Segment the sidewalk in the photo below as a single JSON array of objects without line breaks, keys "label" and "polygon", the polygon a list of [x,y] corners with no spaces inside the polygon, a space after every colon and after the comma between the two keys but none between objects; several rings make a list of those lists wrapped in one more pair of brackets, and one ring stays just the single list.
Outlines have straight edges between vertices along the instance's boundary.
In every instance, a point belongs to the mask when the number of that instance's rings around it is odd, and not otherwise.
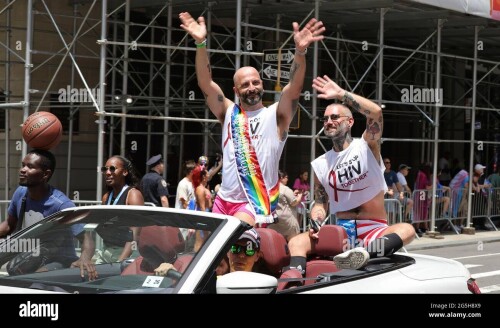
[{"label": "sidewalk", "polygon": [[445,238],[441,239],[430,238],[425,235],[419,239],[415,238],[413,242],[406,246],[405,245],[405,249],[410,252],[416,250],[445,247],[463,245],[472,244],[476,244],[479,242],[487,243],[488,242],[500,241],[500,231],[480,231],[472,235],[462,234],[458,235],[451,232],[446,232],[440,235]]}]

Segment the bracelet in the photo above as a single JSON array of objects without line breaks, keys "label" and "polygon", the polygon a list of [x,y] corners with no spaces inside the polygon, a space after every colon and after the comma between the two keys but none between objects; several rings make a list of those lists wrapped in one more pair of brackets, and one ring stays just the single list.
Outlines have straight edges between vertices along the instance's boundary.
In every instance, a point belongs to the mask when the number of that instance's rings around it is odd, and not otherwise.
[{"label": "bracelet", "polygon": [[204,39],[202,42],[198,43],[195,42],[197,41],[194,42],[196,46],[196,48],[202,48],[206,47],[207,39]]},{"label": "bracelet", "polygon": [[303,51],[301,51],[297,48],[295,48],[295,53],[298,55],[305,56],[307,53],[308,48],[304,48],[306,49]]}]

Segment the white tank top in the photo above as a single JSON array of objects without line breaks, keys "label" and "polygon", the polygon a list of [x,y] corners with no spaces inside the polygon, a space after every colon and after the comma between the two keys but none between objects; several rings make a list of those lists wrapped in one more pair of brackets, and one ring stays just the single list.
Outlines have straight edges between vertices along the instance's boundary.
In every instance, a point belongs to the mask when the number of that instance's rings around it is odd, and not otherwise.
[{"label": "white tank top", "polygon": [[378,163],[365,140],[361,139],[354,139],[347,149],[337,153],[331,150],[314,160],[311,164],[316,175],[328,194],[329,199],[330,211],[333,214],[340,211],[346,211],[351,210],[374,198],[381,190],[388,191],[383,174],[385,168],[381,159]]},{"label": "white tank top", "polygon": [[[279,140],[276,115],[277,107],[277,103],[272,105],[255,111],[247,111],[251,141],[256,153],[262,172],[266,186],[268,190],[276,185],[279,180],[278,174],[279,162],[288,134],[282,141]],[[244,191],[239,182],[234,150],[233,140],[231,136],[231,117],[234,105],[231,105],[226,111],[222,134],[223,162],[222,183],[218,195],[225,201],[237,203],[248,202]]]}]

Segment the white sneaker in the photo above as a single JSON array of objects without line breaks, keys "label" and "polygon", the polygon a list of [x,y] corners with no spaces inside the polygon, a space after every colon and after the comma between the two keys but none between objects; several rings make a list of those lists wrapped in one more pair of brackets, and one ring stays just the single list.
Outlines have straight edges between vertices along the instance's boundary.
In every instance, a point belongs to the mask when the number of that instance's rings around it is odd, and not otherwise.
[{"label": "white sneaker", "polygon": [[358,247],[335,256],[333,259],[338,269],[351,269],[355,270],[364,267],[367,263],[369,259],[369,253],[362,247]]}]

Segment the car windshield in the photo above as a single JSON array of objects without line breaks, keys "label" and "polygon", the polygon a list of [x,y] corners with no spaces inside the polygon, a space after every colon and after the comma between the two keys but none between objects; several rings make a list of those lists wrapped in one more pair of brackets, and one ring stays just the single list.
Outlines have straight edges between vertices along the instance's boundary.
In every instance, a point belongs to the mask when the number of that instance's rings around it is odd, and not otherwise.
[{"label": "car windshield", "polygon": [[[203,245],[209,242],[218,228],[223,225],[226,220],[197,212],[155,209],[151,207],[121,206],[91,206],[70,209],[60,212],[0,242],[0,285],[7,286],[74,293],[139,292],[172,292],[197,259],[196,255],[204,249]],[[89,279],[88,272],[81,277],[80,268],[75,265],[84,251],[92,255],[91,264],[95,265],[98,276],[95,280]],[[175,270],[171,270],[157,276],[154,270],[163,264],[171,264]]]}]

